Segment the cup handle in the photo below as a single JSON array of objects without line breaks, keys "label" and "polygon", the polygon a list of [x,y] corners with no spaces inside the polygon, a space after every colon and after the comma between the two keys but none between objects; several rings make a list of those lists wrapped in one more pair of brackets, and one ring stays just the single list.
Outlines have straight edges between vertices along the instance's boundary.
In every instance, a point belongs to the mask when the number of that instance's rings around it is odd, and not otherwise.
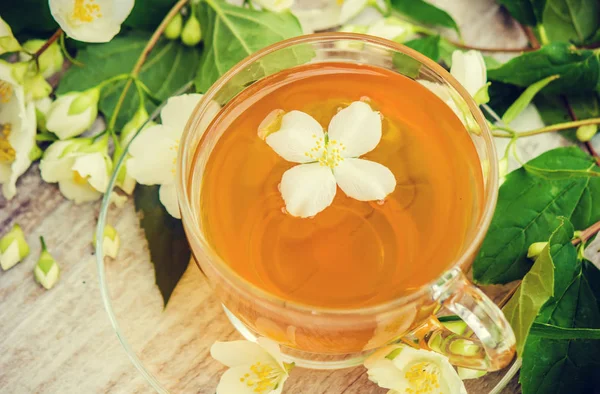
[{"label": "cup handle", "polygon": [[450,362],[454,365],[467,368],[491,371],[502,369],[510,363],[515,354],[515,337],[512,329],[502,312],[485,294],[468,280],[459,268],[455,268],[445,273],[439,281],[432,286],[432,295],[433,299],[461,318],[469,328],[468,332],[457,334],[441,324],[437,317],[432,316],[423,324],[409,333],[402,341],[414,346],[438,352],[448,357]]}]

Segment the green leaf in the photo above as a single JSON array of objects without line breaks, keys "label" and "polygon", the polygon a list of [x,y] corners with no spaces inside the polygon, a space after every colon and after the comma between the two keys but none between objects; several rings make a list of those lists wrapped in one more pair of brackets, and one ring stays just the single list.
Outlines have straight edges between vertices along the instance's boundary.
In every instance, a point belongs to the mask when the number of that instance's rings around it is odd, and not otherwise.
[{"label": "green leaf", "polygon": [[460,33],[458,26],[452,17],[446,12],[423,0],[391,0],[391,5],[393,10],[416,22],[428,25],[450,28]]},{"label": "green leaf", "polygon": [[550,180],[564,180],[576,178],[581,178],[600,177],[600,172],[597,171],[595,164],[591,165],[590,168],[578,170],[560,169],[551,169],[541,168],[525,163],[523,166],[527,172],[531,173],[539,177]]},{"label": "green leaf", "polygon": [[533,26],[537,25],[542,19],[542,13],[546,0],[498,0],[498,2],[507,8],[511,15],[521,23],[526,25]]},{"label": "green leaf", "polygon": [[581,339],[591,339],[600,340],[600,329],[580,328],[565,328],[553,325],[542,323],[533,323],[529,334],[538,336],[542,338],[555,339],[568,339],[572,340]]},{"label": "green leaf", "polygon": [[419,52],[433,60],[438,62],[440,57],[440,35],[432,36],[414,39],[403,44]]},{"label": "green leaf", "polygon": [[[572,394],[593,392],[592,388],[597,387],[600,382],[597,371],[600,366],[600,340],[590,340],[550,339],[531,333],[526,342],[523,354],[523,362],[520,377],[524,394],[539,393],[565,393]],[[587,277],[582,270],[582,264],[577,258],[577,252],[574,246],[567,244],[561,250],[561,259],[553,253],[555,266],[554,296],[545,304],[535,322],[570,329],[588,328],[593,329],[600,328],[600,313],[596,299],[592,291]]]},{"label": "green leaf", "polygon": [[504,313],[515,333],[517,353],[520,357],[531,327],[541,308],[553,294],[554,284],[554,265],[551,250],[556,250],[555,245],[561,245],[570,244],[573,231],[572,225],[562,218],[559,226],[552,234],[549,239],[548,244],[539,255],[531,269],[525,276],[518,290],[503,309]]},{"label": "green leaf", "polygon": [[53,18],[50,12],[48,0],[7,0],[2,2],[1,17],[10,25],[14,35],[23,42],[25,37],[30,38],[34,37],[39,38],[44,38],[59,27]]},{"label": "green leaf", "polygon": [[545,46],[536,51],[525,53],[496,68],[488,70],[488,80],[498,81],[527,88],[536,82],[552,75],[559,75],[561,78],[549,84],[545,90],[547,93],[570,94],[579,94],[596,90],[599,82],[600,64],[599,55],[590,50],[578,50],[566,43],[554,43]]},{"label": "green leaf", "polygon": [[140,225],[144,230],[150,252],[151,259],[155,269],[155,279],[164,301],[165,307],[178,282],[187,268],[191,257],[191,252],[185,234],[181,220],[173,218],[165,209],[159,200],[159,186],[153,186],[137,185],[134,194],[134,200],[137,212],[140,216]]},{"label": "green leaf", "polygon": [[[302,29],[297,19],[290,12],[274,13],[243,8],[228,4],[221,0],[204,0],[199,3],[197,15],[201,25],[205,46],[196,78],[196,87],[198,91],[204,92],[222,75],[247,56],[273,43],[303,34]],[[305,51],[310,47],[306,46],[287,51],[283,51],[262,61],[252,75],[248,75],[248,80],[239,83],[242,85],[285,68],[305,63],[312,57],[310,52]]]},{"label": "green leaf", "polygon": [[146,0],[140,1],[136,1],[130,14],[124,22],[124,26],[130,27],[136,29],[140,29],[149,31],[153,31],[161,22],[177,0]]},{"label": "green leaf", "polygon": [[[111,42],[104,44],[92,44],[79,51],[77,55],[77,60],[83,62],[83,67],[70,67],[61,80],[57,91],[59,95],[72,91],[82,91],[97,85],[101,82],[116,75],[131,72],[140,54],[150,37],[149,33],[139,33],[116,37]],[[197,49],[186,47],[176,40],[160,39],[142,67],[139,76],[140,80],[146,84],[154,96],[161,101],[167,99],[174,91],[193,79],[200,57]],[[106,87],[102,90],[99,108],[106,118],[110,118],[126,82],[121,80]],[[116,126],[118,131],[128,121],[132,118],[139,105],[138,94],[133,84],[128,91],[126,98],[118,116]],[[156,107],[149,100],[145,100],[146,107],[149,113]]]},{"label": "green leaf", "polygon": [[[552,95],[541,94],[535,97],[534,102],[545,124],[549,125],[571,121],[572,120],[567,110],[563,97]],[[600,116],[600,104],[598,94],[594,93],[595,94],[575,95],[568,96],[567,99],[577,119],[581,120],[598,117]],[[575,134],[576,128],[560,131],[561,135],[574,142],[578,142]]]},{"label": "green leaf", "polygon": [[547,0],[543,15],[543,23],[549,40],[555,42],[559,41],[564,42],[572,42],[578,44],[584,43],[586,39],[594,34],[600,27],[600,2],[597,0]]},{"label": "green leaf", "polygon": [[553,75],[545,78],[533,84],[526,89],[519,97],[506,111],[502,117],[503,122],[506,124],[510,124],[530,103],[534,98],[538,92],[542,90],[545,87],[551,82],[559,78],[559,75]]},{"label": "green leaf", "polygon": [[[506,180],[500,189],[497,207],[489,230],[473,266],[473,274],[476,281],[483,284],[506,283],[523,277],[533,264],[526,257],[528,246],[535,242],[547,241],[555,228],[559,225],[558,216],[564,216],[578,229],[586,228],[600,219],[600,177],[580,176],[570,178],[548,179],[522,167],[507,175]],[[595,173],[599,171],[593,159],[577,147],[573,146],[549,151],[528,162],[529,167],[551,171],[588,171],[592,167]]]}]

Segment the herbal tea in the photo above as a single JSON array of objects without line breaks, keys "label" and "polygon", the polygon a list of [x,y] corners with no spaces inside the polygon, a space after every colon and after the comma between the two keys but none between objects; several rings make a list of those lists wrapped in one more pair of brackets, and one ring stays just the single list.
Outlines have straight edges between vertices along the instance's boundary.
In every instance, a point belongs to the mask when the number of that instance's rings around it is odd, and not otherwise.
[{"label": "herbal tea", "polygon": [[314,306],[334,308],[355,308],[381,303],[410,292],[435,279],[459,256],[471,226],[481,209],[483,184],[479,160],[471,139],[457,116],[446,104],[419,83],[391,71],[375,67],[342,63],[322,63],[293,68],[256,82],[228,104],[209,127],[222,133],[206,163],[201,192],[201,222],[209,243],[225,262],[243,278],[266,291],[284,299]]}]

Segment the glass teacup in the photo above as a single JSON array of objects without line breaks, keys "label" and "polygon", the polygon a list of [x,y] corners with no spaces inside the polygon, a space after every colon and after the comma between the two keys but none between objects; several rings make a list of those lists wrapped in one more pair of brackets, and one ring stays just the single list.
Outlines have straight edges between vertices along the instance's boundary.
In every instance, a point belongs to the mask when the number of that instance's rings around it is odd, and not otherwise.
[{"label": "glass teacup", "polygon": [[[432,350],[445,354],[453,364],[476,369],[497,370],[507,365],[514,357],[515,339],[512,330],[498,307],[466,278],[463,272],[468,270],[488,229],[496,203],[498,183],[497,164],[493,140],[482,113],[464,88],[439,65],[415,51],[387,40],[362,35],[343,33],[324,33],[295,38],[275,44],[247,58],[223,76],[208,90],[189,120],[181,141],[178,163],[178,193],[184,227],[197,264],[209,280],[222,302],[226,313],[239,332],[251,341],[258,336],[265,336],[279,343],[286,358],[303,367],[327,369],[341,368],[359,364],[372,351],[391,342],[400,340],[413,346]],[[224,106],[234,97],[256,81],[291,67],[322,62],[349,62],[386,68],[416,80],[427,81],[423,85],[443,95],[462,121],[478,155],[484,180],[481,206],[474,206],[468,233],[459,257],[448,264],[449,269],[436,280],[405,296],[377,305],[354,309],[331,309],[309,306],[283,299],[268,293],[240,277],[209,244],[200,221],[200,206],[203,172],[211,152],[224,130],[207,128],[214,115],[214,103]],[[447,330],[435,317],[443,307],[462,318],[470,328],[467,338]],[[465,342],[474,345],[468,353],[460,351]]]}]

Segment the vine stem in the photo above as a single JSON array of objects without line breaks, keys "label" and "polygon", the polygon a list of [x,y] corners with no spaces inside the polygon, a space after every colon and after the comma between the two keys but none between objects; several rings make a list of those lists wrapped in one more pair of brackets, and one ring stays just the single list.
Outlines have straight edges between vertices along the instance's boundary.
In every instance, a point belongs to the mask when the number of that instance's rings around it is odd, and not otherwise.
[{"label": "vine stem", "polygon": [[53,34],[33,55],[33,59],[38,59],[49,47],[54,42],[59,39],[63,32],[61,28],[58,28]]},{"label": "vine stem", "polygon": [[528,131],[516,133],[511,129],[506,127],[500,126],[495,127],[496,130],[502,130],[511,134],[498,133],[492,132],[493,136],[501,138],[525,137],[556,131],[564,130],[581,126],[597,124],[600,124],[600,118],[589,118],[591,119],[580,120],[568,122],[561,123],[548,126],[541,128]]},{"label": "vine stem", "polygon": [[518,53],[535,51],[537,49],[531,47],[521,48],[494,48],[477,46],[465,44],[457,41],[446,38],[447,41],[451,44],[462,49],[472,50],[476,50],[482,52],[487,52],[510,53]]},{"label": "vine stem", "polygon": [[181,9],[189,0],[179,0],[171,9],[164,18],[151,37],[140,55],[130,74],[131,78],[128,79],[118,100],[108,126],[109,129],[113,129],[115,125],[118,115],[125,99],[127,93],[131,85],[133,80],[137,78],[142,67],[149,54],[154,47],[169,23]]}]

